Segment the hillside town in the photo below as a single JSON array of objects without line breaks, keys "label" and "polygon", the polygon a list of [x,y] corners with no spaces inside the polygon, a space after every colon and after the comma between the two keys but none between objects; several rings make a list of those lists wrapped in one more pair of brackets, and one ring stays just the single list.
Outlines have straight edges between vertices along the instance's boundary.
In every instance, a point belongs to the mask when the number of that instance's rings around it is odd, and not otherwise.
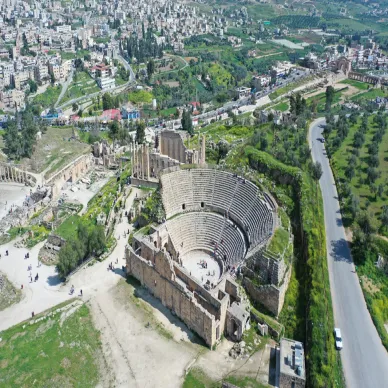
[{"label": "hillside town", "polygon": [[[116,90],[115,77],[120,69],[112,61],[122,55],[133,64],[139,64],[140,56],[136,58],[135,53],[129,53],[127,40],[136,37],[137,41],[141,42],[149,38],[160,51],[155,58],[162,58],[165,49],[177,54],[187,51],[185,44],[188,38],[205,35],[218,37],[233,48],[244,47],[244,43],[241,38],[227,33],[229,27],[235,28],[247,22],[249,26],[248,34],[250,41],[257,41],[254,31],[268,31],[268,38],[282,38],[282,31],[271,30],[246,15],[246,8],[242,7],[240,13],[224,14],[213,8],[211,13],[204,13],[195,5],[161,0],[146,4],[140,1],[128,5],[123,1],[112,3],[93,1],[64,3],[57,1],[47,1],[31,4],[27,2],[3,1],[1,5],[2,20],[0,26],[1,39],[0,50],[0,102],[5,110],[24,109],[27,100],[26,96],[44,91],[48,85],[64,85],[73,76],[73,70],[81,66],[94,80],[100,90]],[[345,57],[359,68],[373,69],[377,67],[383,69],[388,66],[388,58],[373,38],[369,38],[362,44],[354,40],[349,44],[327,45],[323,53],[308,52],[301,62],[302,66],[316,70],[329,69],[331,64],[339,58]],[[253,74],[253,79],[261,86],[269,86],[272,73],[276,72],[277,78],[287,75],[290,69],[290,65],[281,62],[277,65],[267,68],[265,74]],[[256,49],[250,49],[247,55],[253,58],[257,57]],[[134,81],[131,68],[130,80]]]}]

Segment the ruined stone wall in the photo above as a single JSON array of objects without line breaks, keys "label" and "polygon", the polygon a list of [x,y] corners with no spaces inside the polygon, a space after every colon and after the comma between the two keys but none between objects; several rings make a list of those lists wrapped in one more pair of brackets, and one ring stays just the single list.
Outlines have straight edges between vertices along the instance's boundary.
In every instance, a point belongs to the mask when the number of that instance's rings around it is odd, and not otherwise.
[{"label": "ruined stone wall", "polygon": [[166,130],[161,132],[161,137],[160,146],[161,154],[166,155],[173,159],[177,160],[181,163],[186,163],[186,148],[181,137],[178,132]]},{"label": "ruined stone wall", "polygon": [[217,342],[216,333],[216,328],[219,327],[219,322],[197,302],[192,292],[189,291],[175,279],[175,274],[172,267],[171,261],[164,259],[163,261],[161,255],[156,255],[156,261],[155,265],[139,256],[132,251],[132,249],[126,248],[127,273],[135,277],[156,297],[162,301],[163,305],[171,310],[186,323],[186,325],[204,339],[209,346],[213,346]]},{"label": "ruined stone wall", "polygon": [[53,199],[57,198],[66,182],[70,182],[74,183],[89,171],[90,168],[93,164],[93,159],[91,154],[87,154],[79,157],[75,160],[70,163],[54,175],[47,179],[46,184],[52,186],[52,193]]},{"label": "ruined stone wall", "polygon": [[243,285],[247,292],[254,301],[261,304],[267,308],[271,312],[276,316],[280,315],[284,302],[285,294],[290,280],[291,272],[291,266],[285,273],[279,287],[272,284],[260,286],[256,286],[248,277],[243,277]]},{"label": "ruined stone wall", "polygon": [[271,284],[278,285],[283,278],[286,270],[286,265],[283,259],[278,258],[266,253],[265,250],[261,250],[256,252],[254,256],[247,259],[246,267],[255,272],[260,282],[264,284]]},{"label": "ruined stone wall", "polygon": [[236,283],[233,283],[227,279],[225,281],[225,292],[231,296],[234,300],[235,301],[240,302],[241,300],[240,295],[239,297],[238,287]]},{"label": "ruined stone wall", "polygon": [[151,177],[157,178],[162,170],[172,167],[177,166],[181,165],[180,164],[179,160],[174,159],[167,155],[165,155],[158,153],[150,153],[150,173]]},{"label": "ruined stone wall", "polygon": [[279,388],[304,388],[305,386],[305,380],[296,376],[292,376],[282,373],[281,372],[279,379]]}]

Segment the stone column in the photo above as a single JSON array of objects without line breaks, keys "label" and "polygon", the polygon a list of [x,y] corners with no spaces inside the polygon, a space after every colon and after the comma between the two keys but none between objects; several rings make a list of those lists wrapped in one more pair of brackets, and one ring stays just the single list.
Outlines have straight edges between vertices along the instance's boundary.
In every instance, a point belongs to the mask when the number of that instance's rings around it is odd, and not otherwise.
[{"label": "stone column", "polygon": [[137,171],[136,162],[136,143],[134,143],[133,148],[133,156],[134,160],[133,169],[135,175]]},{"label": "stone column", "polygon": [[150,160],[149,151],[149,147],[148,145],[146,149],[147,165],[147,180],[151,179],[150,178]]},{"label": "stone column", "polygon": [[144,178],[144,144],[142,144],[141,147],[140,151],[141,159],[141,176],[143,180]]}]

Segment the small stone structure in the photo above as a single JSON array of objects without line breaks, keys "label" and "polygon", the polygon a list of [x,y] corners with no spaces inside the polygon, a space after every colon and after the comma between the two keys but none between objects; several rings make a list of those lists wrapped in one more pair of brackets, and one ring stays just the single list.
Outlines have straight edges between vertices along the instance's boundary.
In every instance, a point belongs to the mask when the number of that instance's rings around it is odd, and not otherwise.
[{"label": "small stone structure", "polygon": [[280,350],[277,354],[280,359],[279,384],[279,388],[304,388],[306,383],[304,349],[302,343],[286,338],[282,338],[280,342]]},{"label": "small stone structure", "polygon": [[51,264],[55,263],[58,259],[58,254],[61,248],[65,245],[66,241],[66,240],[59,236],[52,234],[50,235],[49,235],[43,247],[40,249],[39,254],[39,259],[43,262],[47,264]]},{"label": "small stone structure", "polygon": [[46,187],[43,187],[33,192],[28,196],[27,196],[22,206],[13,206],[10,211],[6,216],[2,218],[0,225],[0,235],[8,231],[12,227],[21,226],[25,225],[33,214],[37,212],[43,207],[44,207],[50,202],[51,192],[50,188]]}]

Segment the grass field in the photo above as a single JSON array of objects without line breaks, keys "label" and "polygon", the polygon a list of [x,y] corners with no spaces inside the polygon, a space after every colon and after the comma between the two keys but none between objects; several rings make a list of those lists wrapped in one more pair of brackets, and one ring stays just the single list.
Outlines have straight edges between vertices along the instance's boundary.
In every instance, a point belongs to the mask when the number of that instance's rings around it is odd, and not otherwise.
[{"label": "grass field", "polygon": [[[0,373],[0,387],[95,387],[98,382],[99,374],[96,359],[99,355],[101,345],[99,338],[99,332],[94,328],[89,309],[85,304],[72,306],[68,302],[62,307],[66,311],[58,311],[58,306],[47,312],[35,317],[35,321],[24,322],[1,333]],[[39,317],[44,317],[38,323],[36,321]]]},{"label": "grass field", "polygon": [[[210,378],[201,370],[197,368],[192,368],[186,376],[184,383],[182,388],[222,388],[222,381],[215,381]],[[242,388],[266,388],[270,386],[264,385],[252,378],[246,377],[228,376],[224,381],[232,384],[237,387]]]},{"label": "grass field", "polygon": [[73,215],[68,218],[55,230],[55,234],[56,234],[67,240],[76,237],[78,225],[81,219],[82,218],[77,215]]},{"label": "grass field", "polygon": [[[326,93],[324,92],[309,98],[307,100],[308,105],[310,105],[314,100],[317,104],[317,112],[321,113],[325,111],[326,101]],[[342,96],[342,93],[348,89],[346,86],[345,88],[336,90],[334,94],[332,105],[338,104],[341,100]]]},{"label": "grass field", "polygon": [[368,91],[356,95],[350,98],[352,101],[356,102],[362,100],[367,100],[374,99],[377,97],[381,97],[388,96],[388,91],[384,91],[378,88],[373,88]]},{"label": "grass field", "polygon": [[62,104],[70,100],[94,93],[100,91],[100,88],[97,86],[96,81],[91,78],[88,73],[84,72],[78,72],[74,74],[73,79],[66,92],[60,102]]},{"label": "grass field", "polygon": [[73,131],[71,127],[48,127],[47,131],[37,143],[33,154],[31,158],[22,160],[23,165],[27,166],[27,169],[33,172],[38,173],[48,169],[45,176],[47,178],[59,169],[63,167],[71,161],[90,150],[90,146],[82,143],[72,138]]},{"label": "grass field", "polygon": [[60,94],[61,90],[61,85],[57,86],[49,86],[44,93],[42,93],[34,97],[32,101],[32,105],[35,106],[39,106],[41,110],[48,108],[56,102]]},{"label": "grass field", "polygon": [[273,109],[279,111],[284,112],[288,110],[289,108],[289,103],[287,102],[282,102],[278,104],[274,106],[273,105]]},{"label": "grass field", "polygon": [[62,59],[65,60],[73,59],[78,58],[84,58],[85,55],[89,54],[89,51],[87,50],[77,50],[77,52],[76,53],[66,52],[61,51],[60,54]]},{"label": "grass field", "polygon": [[367,90],[372,87],[372,85],[364,82],[362,82],[355,80],[350,79],[346,79],[346,80],[341,81],[341,84],[347,84],[355,87],[358,89],[366,91]]},{"label": "grass field", "polygon": [[288,244],[290,236],[287,230],[284,229],[280,227],[278,228],[277,228],[272,238],[268,247],[268,250],[276,255],[279,254],[283,254],[284,251]]}]

